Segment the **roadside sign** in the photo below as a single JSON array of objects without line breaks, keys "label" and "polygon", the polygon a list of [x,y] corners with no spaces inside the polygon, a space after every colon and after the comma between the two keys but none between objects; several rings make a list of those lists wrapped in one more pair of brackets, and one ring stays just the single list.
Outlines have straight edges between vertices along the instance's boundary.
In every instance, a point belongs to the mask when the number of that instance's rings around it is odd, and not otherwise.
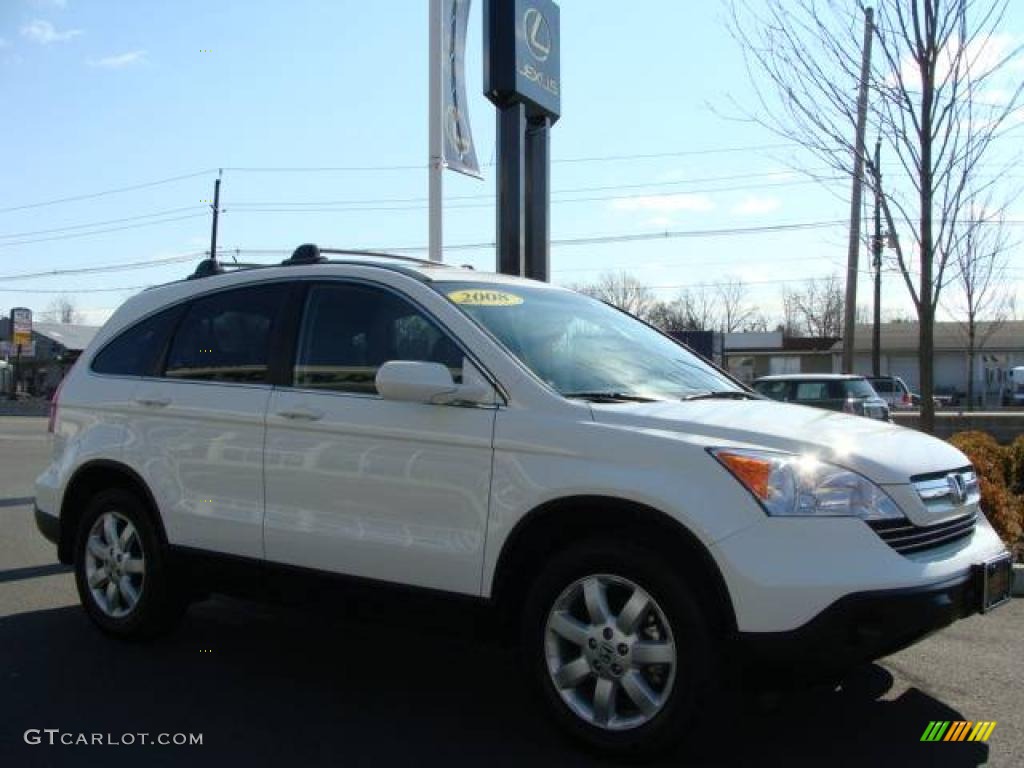
[{"label": "roadside sign", "polygon": [[520,102],[526,103],[532,115],[544,115],[555,121],[560,114],[560,72],[559,7],[550,0],[489,0],[485,8],[484,93],[490,100],[499,106],[509,103]]},{"label": "roadside sign", "polygon": [[30,309],[22,307],[11,309],[11,337],[10,341],[15,348],[19,345],[23,346],[22,354],[25,354],[25,348],[30,344],[32,335],[32,313]]}]

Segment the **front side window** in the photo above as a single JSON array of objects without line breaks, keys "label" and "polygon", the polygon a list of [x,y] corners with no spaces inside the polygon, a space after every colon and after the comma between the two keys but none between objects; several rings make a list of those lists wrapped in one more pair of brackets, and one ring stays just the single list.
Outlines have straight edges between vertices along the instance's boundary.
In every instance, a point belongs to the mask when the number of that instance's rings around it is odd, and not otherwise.
[{"label": "front side window", "polygon": [[168,355],[165,374],[168,378],[239,383],[264,383],[268,381],[268,363],[272,338],[284,303],[286,288],[283,284],[242,288],[220,292],[192,301],[179,325]]},{"label": "front side window", "polygon": [[440,282],[431,284],[457,307],[491,333],[506,349],[552,388],[567,397],[602,394],[651,399],[672,399],[712,392],[743,392],[734,382],[679,344],[631,316],[601,302],[575,292],[517,284],[509,285],[467,282]]},{"label": "front side window", "polygon": [[764,395],[773,399],[781,401],[787,399],[789,387],[789,382],[783,381],[764,381],[754,383],[755,390]]},{"label": "front side window", "polygon": [[375,379],[378,368],[386,362],[397,360],[436,362],[448,367],[456,382],[461,382],[463,355],[458,346],[431,320],[409,302],[387,291],[366,286],[345,284],[312,286],[307,297],[293,380],[296,387],[376,395]]},{"label": "front side window", "polygon": [[181,309],[176,307],[147,318],[124,331],[102,349],[92,363],[92,371],[102,374],[130,376],[148,376],[153,375]]},{"label": "front side window", "polygon": [[871,398],[876,397],[876,392],[868,381],[861,379],[850,379],[843,382],[843,391],[840,396],[844,397],[867,398]]}]

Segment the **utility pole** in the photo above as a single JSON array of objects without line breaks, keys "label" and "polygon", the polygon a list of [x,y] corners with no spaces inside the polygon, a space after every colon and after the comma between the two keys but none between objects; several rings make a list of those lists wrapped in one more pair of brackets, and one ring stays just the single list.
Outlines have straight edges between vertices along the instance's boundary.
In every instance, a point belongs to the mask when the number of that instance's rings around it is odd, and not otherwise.
[{"label": "utility pole", "polygon": [[883,245],[881,223],[881,186],[880,153],[881,140],[876,139],[873,168],[874,188],[874,234],[872,240],[872,244],[874,275],[874,310],[872,340],[872,366],[873,376],[877,377],[881,375],[880,368],[881,280],[881,260]]},{"label": "utility pole", "polygon": [[443,227],[443,147],[441,101],[443,66],[441,57],[443,14],[442,0],[430,0],[429,10],[428,67],[429,84],[428,89],[429,106],[428,111],[429,174],[428,191],[428,247],[429,260],[437,262],[442,261]]},{"label": "utility pole", "polygon": [[215,184],[212,208],[213,213],[212,220],[210,255],[211,260],[216,264],[217,258],[217,244],[219,208],[219,197],[221,182],[222,169],[220,169]]},{"label": "utility pole", "polygon": [[873,29],[873,7],[865,8],[865,20],[863,52],[857,108],[857,119],[854,155],[853,181],[848,249],[848,259],[845,296],[842,373],[852,373],[854,366],[854,346],[859,249],[860,245],[860,214],[863,180],[864,150],[867,110],[868,87]]}]

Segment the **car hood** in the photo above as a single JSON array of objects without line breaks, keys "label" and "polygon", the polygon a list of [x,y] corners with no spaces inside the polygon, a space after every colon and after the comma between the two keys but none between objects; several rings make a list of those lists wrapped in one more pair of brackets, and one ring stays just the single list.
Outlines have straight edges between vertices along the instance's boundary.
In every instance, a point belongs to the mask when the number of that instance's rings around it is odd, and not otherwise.
[{"label": "car hood", "polygon": [[771,400],[696,400],[692,401],[592,405],[594,419],[600,423],[627,427],[669,431],[690,435],[707,445],[740,445],[794,453],[813,453],[820,458],[854,470],[881,484],[907,484],[912,476],[955,469],[969,464],[969,460],[957,449],[945,442],[914,430],[867,418]]}]

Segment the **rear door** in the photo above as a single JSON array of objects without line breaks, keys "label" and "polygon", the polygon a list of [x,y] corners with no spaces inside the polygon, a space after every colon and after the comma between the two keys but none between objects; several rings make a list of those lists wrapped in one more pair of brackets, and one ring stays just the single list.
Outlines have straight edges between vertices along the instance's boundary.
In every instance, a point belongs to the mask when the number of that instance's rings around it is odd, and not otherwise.
[{"label": "rear door", "polygon": [[274,389],[267,416],[265,545],[267,560],[314,569],[471,594],[479,593],[489,496],[495,408],[489,407],[386,401],[378,396],[374,378],[380,365],[391,360],[421,360],[445,364],[458,382],[469,363],[462,348],[437,320],[390,288],[362,283],[337,281],[311,284],[305,297],[290,385]]},{"label": "rear door", "polygon": [[156,496],[171,544],[256,558],[263,556],[262,533],[263,502],[262,451],[265,413],[270,396],[269,365],[273,342],[279,336],[288,285],[277,283],[222,290],[194,299],[183,308],[158,376],[142,380],[135,393],[136,418],[132,420],[134,435],[128,449],[140,474]]}]

